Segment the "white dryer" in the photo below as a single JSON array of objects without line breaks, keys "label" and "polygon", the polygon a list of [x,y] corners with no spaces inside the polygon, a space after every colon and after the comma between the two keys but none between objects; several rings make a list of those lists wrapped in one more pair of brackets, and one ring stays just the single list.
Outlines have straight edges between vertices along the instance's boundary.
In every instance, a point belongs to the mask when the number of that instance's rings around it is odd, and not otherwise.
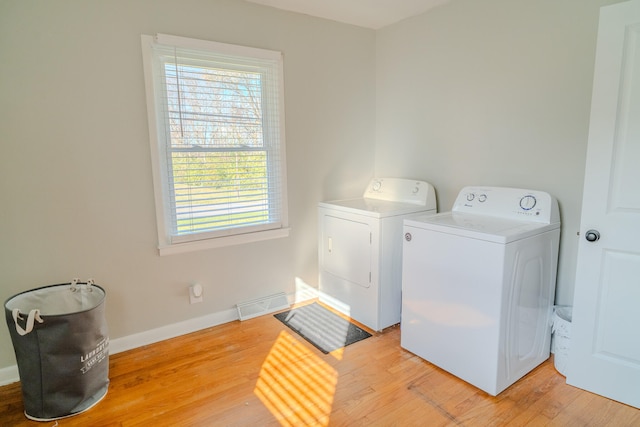
[{"label": "white dryer", "polygon": [[466,187],[459,193],[451,212],[404,221],[401,346],[415,354],[492,395],[497,395],[550,356],[550,325],[555,289],[560,229],[558,202],[546,192],[497,187]]},{"label": "white dryer", "polygon": [[403,220],[412,216],[436,213],[436,198],[434,189],[428,182],[393,178],[378,178],[371,181],[361,198],[331,201],[319,203],[319,288],[321,301],[374,330],[378,331],[400,322],[401,300],[402,248],[402,232]]}]

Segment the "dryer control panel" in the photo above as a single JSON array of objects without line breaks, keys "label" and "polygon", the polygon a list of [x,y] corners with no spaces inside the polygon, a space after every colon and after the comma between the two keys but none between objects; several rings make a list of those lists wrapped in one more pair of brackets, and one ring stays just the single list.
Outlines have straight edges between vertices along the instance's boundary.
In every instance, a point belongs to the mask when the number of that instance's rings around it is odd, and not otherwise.
[{"label": "dryer control panel", "polygon": [[541,191],[502,187],[465,187],[460,191],[452,208],[453,212],[480,214],[516,220],[523,220],[550,224],[560,222],[557,200],[548,193]]},{"label": "dryer control panel", "polygon": [[436,200],[435,191],[432,185],[424,181],[394,178],[373,178],[370,182],[365,191],[363,197],[364,198],[420,205],[429,208],[435,209],[436,205]]}]

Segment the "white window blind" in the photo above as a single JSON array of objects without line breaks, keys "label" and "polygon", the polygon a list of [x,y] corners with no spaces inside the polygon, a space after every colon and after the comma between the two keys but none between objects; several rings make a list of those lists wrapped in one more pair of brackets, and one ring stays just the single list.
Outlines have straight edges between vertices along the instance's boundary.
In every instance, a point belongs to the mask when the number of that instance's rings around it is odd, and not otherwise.
[{"label": "white window blind", "polygon": [[158,218],[161,250],[163,245],[174,245],[189,242],[285,228],[287,224],[283,112],[282,55],[275,52],[158,34],[155,38],[143,35],[148,98],[151,90],[153,114],[149,112],[152,141],[152,156],[155,160],[157,170],[155,174],[157,207],[162,212]]}]

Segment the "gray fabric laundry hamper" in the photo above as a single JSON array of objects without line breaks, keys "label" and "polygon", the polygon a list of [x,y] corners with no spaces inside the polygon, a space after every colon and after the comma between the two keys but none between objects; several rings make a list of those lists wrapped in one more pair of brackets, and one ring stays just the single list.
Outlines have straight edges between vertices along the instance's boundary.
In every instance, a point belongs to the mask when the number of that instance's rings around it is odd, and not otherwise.
[{"label": "gray fabric laundry hamper", "polygon": [[46,286],[17,294],[5,301],[5,314],[16,356],[26,417],[38,421],[48,421],[75,415],[90,409],[106,395],[109,383],[108,374],[109,364],[108,349],[109,341],[105,313],[106,292],[103,288],[94,284],[91,280],[85,283],[75,279],[70,283]]}]

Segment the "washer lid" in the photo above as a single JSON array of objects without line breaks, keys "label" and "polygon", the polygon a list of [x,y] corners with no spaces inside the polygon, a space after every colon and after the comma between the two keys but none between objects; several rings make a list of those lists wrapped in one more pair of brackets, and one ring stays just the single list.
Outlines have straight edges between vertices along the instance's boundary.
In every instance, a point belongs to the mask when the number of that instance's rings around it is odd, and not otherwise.
[{"label": "washer lid", "polygon": [[522,221],[512,220],[485,215],[463,214],[452,212],[448,212],[430,216],[422,216],[412,219],[405,219],[404,225],[470,238],[503,244],[522,239],[551,230],[559,229],[560,223],[547,224],[528,221]]},{"label": "washer lid", "polygon": [[366,198],[358,198],[354,199],[339,200],[324,202],[320,202],[318,206],[325,208],[330,209],[377,218],[389,217],[431,211],[435,213],[435,209],[427,206],[410,203],[406,203]]}]

